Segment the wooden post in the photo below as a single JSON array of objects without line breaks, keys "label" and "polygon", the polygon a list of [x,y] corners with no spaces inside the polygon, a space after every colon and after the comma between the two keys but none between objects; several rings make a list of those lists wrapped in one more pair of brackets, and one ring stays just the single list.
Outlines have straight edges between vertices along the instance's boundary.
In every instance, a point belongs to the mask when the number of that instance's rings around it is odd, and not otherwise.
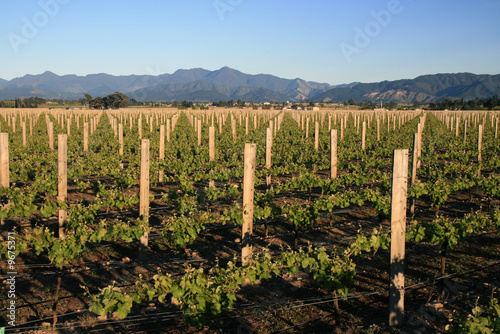
[{"label": "wooden post", "polygon": [[170,142],[170,137],[171,125],[171,121],[172,120],[168,119],[166,121],[166,138],[167,142]]},{"label": "wooden post", "polygon": [[331,133],[331,138],[330,142],[331,150],[331,179],[333,179],[337,177],[337,130],[332,128]]},{"label": "wooden post", "polygon": [[165,153],[165,125],[161,124],[160,126],[160,130],[159,137],[160,135],[159,142],[159,159],[164,159]]},{"label": "wooden post", "polygon": [[495,123],[495,139],[497,139],[498,135],[499,119],[497,116]]},{"label": "wooden post", "polygon": [[318,151],[319,149],[319,122],[316,121],[315,124],[315,150]]},{"label": "wooden post", "polygon": [[398,326],[402,325],[404,316],[404,280],[405,246],[406,216],[407,203],[408,171],[408,149],[398,149],[394,151],[393,174],[392,192],[391,213],[391,257],[390,280],[390,293],[389,326]]},{"label": "wooden post", "polygon": [[478,161],[482,161],[482,144],[483,130],[483,126],[481,123],[478,128]]},{"label": "wooden post", "polygon": [[[150,144],[149,139],[141,139],[141,156],[140,179],[140,194],[139,213],[140,217],[148,222],[149,220],[149,186],[150,180],[149,176],[150,160],[150,151],[149,153]],[[148,246],[148,232],[144,232],[140,239],[139,254],[140,257],[144,257],[146,254]]]},{"label": "wooden post", "polygon": [[198,146],[201,146],[202,142],[202,125],[201,120],[198,120],[197,123],[198,124],[197,127],[198,142]]},{"label": "wooden post", "polygon": [[[160,129],[159,152],[159,158],[160,160],[164,160],[165,154],[165,126],[166,125],[162,124],[160,125]],[[158,173],[159,173],[158,178],[159,178],[159,182],[163,182],[163,179],[164,173],[163,169],[160,169]]]},{"label": "wooden post", "polygon": [[464,137],[463,141],[464,146],[466,145],[467,133],[467,120],[464,120]]},{"label": "wooden post", "polygon": [[309,136],[309,117],[307,117],[306,121],[305,134],[305,138],[308,138]]},{"label": "wooden post", "polygon": [[256,144],[250,144],[245,144],[244,161],[243,191],[243,215],[242,238],[242,263],[247,264],[250,259],[252,251],[251,241],[251,237],[253,233],[254,189],[255,166],[256,160]]},{"label": "wooden post", "polygon": [[88,144],[89,130],[89,126],[88,122],[84,122],[83,131],[83,152],[88,151]]},{"label": "wooden post", "polygon": [[362,126],[362,150],[365,150],[366,148],[366,123],[367,122],[363,121]]},{"label": "wooden post", "polygon": [[22,127],[22,144],[25,148],[26,144],[26,123],[24,122],[23,121],[21,125]]},{"label": "wooden post", "polygon": [[[271,160],[272,148],[272,132],[271,128],[267,128],[266,131],[266,169],[270,169],[272,164]],[[270,187],[271,183],[271,175],[267,173],[266,178],[266,184],[268,188]]]},{"label": "wooden post", "polygon": [[138,123],[138,133],[139,139],[143,140],[142,139],[142,116],[143,115],[139,116]]},{"label": "wooden post", "polygon": [[[418,153],[418,142],[419,138],[418,137],[418,133],[415,133],[414,136],[413,150],[412,167],[412,172],[411,183],[412,187],[415,184],[416,180],[417,167]],[[413,216],[415,212],[415,203],[416,199],[411,197],[410,212]]]},{"label": "wooden post", "polygon": [[420,157],[421,159],[422,143],[422,136],[423,128],[422,123],[418,123],[417,130],[418,137],[418,141],[417,160],[417,168],[420,168],[421,164]]},{"label": "wooden post", "polygon": [[[65,203],[67,198],[67,134],[59,134],[58,137],[58,201],[61,203]],[[59,239],[64,239],[65,237],[64,226],[67,221],[67,211],[60,209],[59,212]]]},{"label": "wooden post", "polygon": [[210,126],[209,129],[209,161],[214,161],[215,159],[215,130],[214,126]]},{"label": "wooden post", "polygon": [[381,119],[377,118],[377,141],[380,141],[380,120]]},{"label": "wooden post", "polygon": [[233,142],[236,142],[237,137],[236,136],[236,121],[233,117],[231,120],[231,124],[232,132]]},{"label": "wooden post", "polygon": [[341,118],[340,131],[340,139],[343,140],[344,134],[344,130],[345,124],[344,126],[345,121],[344,123],[344,118]]},{"label": "wooden post", "polygon": [[52,151],[54,148],[53,128],[53,123],[51,122],[49,122],[48,127],[49,146],[49,147]]},{"label": "wooden post", "polygon": [[123,130],[123,125],[124,124],[120,123],[118,125],[118,132],[119,150],[119,155],[122,156],[124,155],[124,147]]},{"label": "wooden post", "polygon": [[9,172],[9,144],[8,133],[0,133],[0,186],[8,188],[10,183]]},{"label": "wooden post", "polygon": [[455,136],[458,137],[459,135],[459,123],[460,119],[459,116],[457,116],[456,121],[455,132]]},{"label": "wooden post", "polygon": [[[214,126],[210,126],[209,129],[209,161],[214,161],[215,159],[215,128]],[[209,183],[209,188],[211,188],[215,187],[215,183],[214,180],[210,180]]]}]

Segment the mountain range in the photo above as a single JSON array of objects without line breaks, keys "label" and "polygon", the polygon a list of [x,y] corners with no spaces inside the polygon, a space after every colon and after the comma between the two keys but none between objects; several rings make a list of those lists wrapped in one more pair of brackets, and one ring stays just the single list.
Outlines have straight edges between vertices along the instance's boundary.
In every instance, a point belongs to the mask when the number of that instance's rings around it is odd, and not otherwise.
[{"label": "mountain range", "polygon": [[287,101],[293,102],[309,99],[310,101],[339,102],[351,100],[358,102],[369,100],[376,102],[386,102],[411,103],[415,101],[432,102],[448,98],[453,99],[470,99],[500,95],[500,75],[479,75],[468,73],[424,75],[416,78],[374,83],[355,83],[336,85],[307,81],[300,79],[286,79],[267,74],[250,75],[228,67],[224,67],[218,70],[212,71],[200,68],[178,70],[172,74],[115,76],[102,73],[83,76],[71,75],[60,76],[48,71],[38,75],[28,75],[10,80],[0,79],[0,100],[37,96],[49,99],[81,99],[87,93],[94,97],[107,95],[119,91],[139,101],[180,101],[187,100],[196,102],[238,100],[259,102],[272,101],[280,102]]}]

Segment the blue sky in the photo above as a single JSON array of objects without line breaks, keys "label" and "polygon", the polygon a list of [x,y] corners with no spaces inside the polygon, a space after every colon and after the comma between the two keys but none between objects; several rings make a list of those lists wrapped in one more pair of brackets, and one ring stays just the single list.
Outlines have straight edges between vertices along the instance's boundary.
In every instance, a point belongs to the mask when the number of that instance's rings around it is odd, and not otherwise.
[{"label": "blue sky", "polygon": [[109,0],[2,0],[0,4],[0,78],[10,79],[28,74],[38,74],[49,70],[59,75],[105,73],[116,75],[173,73],[178,69],[201,67],[210,70],[228,66],[249,74],[267,73],[286,78],[301,78],[305,80],[338,84],[357,81],[366,82],[412,78],[424,74],[470,72],[480,74],[500,74],[500,1],[496,0],[308,0]]}]

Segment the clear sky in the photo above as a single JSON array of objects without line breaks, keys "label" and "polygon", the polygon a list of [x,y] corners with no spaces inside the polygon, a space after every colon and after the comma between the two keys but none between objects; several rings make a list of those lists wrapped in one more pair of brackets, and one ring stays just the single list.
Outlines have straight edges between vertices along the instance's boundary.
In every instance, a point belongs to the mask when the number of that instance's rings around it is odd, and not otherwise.
[{"label": "clear sky", "polygon": [[478,74],[500,74],[500,0],[221,0],[1,0],[0,5],[0,78],[10,79],[28,74],[39,74],[49,70],[59,75],[106,73],[115,75],[172,73],[179,69],[202,68],[213,70],[228,66],[249,74],[265,73],[287,78],[296,78],[333,84],[382,81],[416,77],[424,74],[470,72]]}]

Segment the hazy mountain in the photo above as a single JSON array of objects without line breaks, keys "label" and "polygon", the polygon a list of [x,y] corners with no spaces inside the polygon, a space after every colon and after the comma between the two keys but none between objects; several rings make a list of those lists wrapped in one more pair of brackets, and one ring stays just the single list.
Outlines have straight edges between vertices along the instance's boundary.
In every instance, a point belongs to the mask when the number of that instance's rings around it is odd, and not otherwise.
[{"label": "hazy mountain", "polygon": [[71,75],[60,76],[48,71],[39,75],[27,75],[7,81],[0,78],[0,99],[12,99],[19,97],[39,96],[44,98],[81,99],[88,93],[94,97],[107,95],[119,91],[139,101],[166,101],[181,100],[204,101],[235,100],[239,99],[256,102],[273,101],[298,101],[308,99],[313,101],[338,102],[353,100],[357,102],[368,100],[410,103],[414,101],[431,102],[447,98],[454,99],[471,99],[496,95],[500,95],[500,75],[478,75],[469,73],[424,75],[416,78],[374,83],[354,83],[335,86],[323,83],[310,82],[299,79],[285,79],[266,74],[250,75],[228,67],[224,67],[218,70],[211,71],[200,68],[178,70],[172,74],[115,76],[102,73],[83,76]]},{"label": "hazy mountain", "polygon": [[143,101],[169,101],[178,100],[176,101],[188,100],[196,102],[209,101],[226,101],[231,99],[235,100],[240,99],[247,101],[261,102],[270,101],[286,101],[288,97],[279,93],[264,88],[236,87],[224,87],[216,84],[203,81],[196,81],[183,84],[164,84],[149,88],[142,89],[131,93],[129,97]]},{"label": "hazy mountain", "polygon": [[[0,81],[0,99],[11,99],[18,97],[38,96],[46,98],[80,99],[87,93],[93,96],[104,96],[117,91],[130,95],[140,101],[159,100],[178,100],[187,96],[192,100],[200,101],[205,99],[211,101],[223,99],[245,99],[250,98],[256,102],[271,101],[294,101],[304,99],[334,87],[328,84],[311,82],[307,82],[301,79],[285,79],[265,74],[251,75],[226,67],[212,71],[199,68],[184,70],[178,70],[171,74],[164,74],[156,76],[146,75],[115,76],[102,73],[83,76],[69,75],[59,76],[49,71],[39,75],[28,75],[8,81],[4,80]],[[216,85],[215,86],[194,88],[200,82]],[[198,90],[200,95],[193,94]]]},{"label": "hazy mountain", "polygon": [[468,73],[461,73],[457,74],[441,74],[420,76],[414,79],[409,79],[393,81],[385,81],[377,83],[361,83],[349,88],[345,87],[337,87],[309,98],[314,101],[337,102],[348,101],[350,98],[356,102],[360,102],[368,100],[375,101],[410,103],[415,101],[432,102],[448,98],[451,99],[470,99],[500,95],[500,75],[479,75]]}]

